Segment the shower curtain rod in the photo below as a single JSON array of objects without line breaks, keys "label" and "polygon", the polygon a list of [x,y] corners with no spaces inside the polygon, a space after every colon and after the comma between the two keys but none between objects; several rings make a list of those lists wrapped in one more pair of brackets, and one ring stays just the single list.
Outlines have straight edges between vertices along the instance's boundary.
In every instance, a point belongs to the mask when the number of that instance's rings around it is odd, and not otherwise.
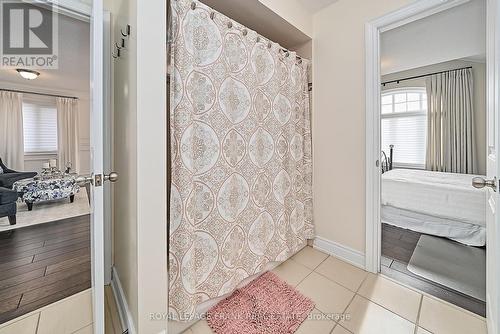
[{"label": "shower curtain rod", "polygon": [[6,91],[19,93],[23,93],[35,95],[40,95],[44,96],[57,97],[65,98],[78,99],[78,97],[70,96],[66,96],[53,94],[43,93],[28,91],[21,90],[7,89],[0,89],[0,91]]},{"label": "shower curtain rod", "polygon": [[432,75],[445,73],[449,72],[456,71],[464,69],[468,69],[472,68],[472,66],[468,66],[466,67],[449,70],[437,72],[426,74],[409,77],[400,79],[398,79],[384,82],[380,83],[384,86],[387,84],[394,83],[398,83],[402,81],[405,81],[420,78],[430,76]]}]

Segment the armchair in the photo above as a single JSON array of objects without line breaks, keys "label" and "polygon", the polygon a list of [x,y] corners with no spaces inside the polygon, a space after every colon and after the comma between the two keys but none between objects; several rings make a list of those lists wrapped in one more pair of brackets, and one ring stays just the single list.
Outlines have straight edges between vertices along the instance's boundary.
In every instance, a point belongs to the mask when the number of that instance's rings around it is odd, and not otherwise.
[{"label": "armchair", "polygon": [[0,176],[0,187],[6,188],[8,189],[12,189],[12,185],[17,181],[28,178],[32,178],[38,174],[35,172],[19,172],[12,170],[5,166],[0,157],[0,167],[2,168],[3,172]]},{"label": "armchair", "polygon": [[0,187],[0,217],[8,217],[10,225],[15,225],[16,221],[17,207],[16,202],[18,198],[18,193],[12,190]]}]

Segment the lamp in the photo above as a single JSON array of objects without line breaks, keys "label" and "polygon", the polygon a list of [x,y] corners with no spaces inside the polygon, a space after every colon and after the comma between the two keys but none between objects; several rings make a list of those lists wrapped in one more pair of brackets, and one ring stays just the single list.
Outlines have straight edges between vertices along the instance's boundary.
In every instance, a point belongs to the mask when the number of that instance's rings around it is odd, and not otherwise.
[{"label": "lamp", "polygon": [[16,69],[17,72],[25,79],[29,80],[33,80],[37,78],[40,74],[39,72],[33,70],[23,69]]}]

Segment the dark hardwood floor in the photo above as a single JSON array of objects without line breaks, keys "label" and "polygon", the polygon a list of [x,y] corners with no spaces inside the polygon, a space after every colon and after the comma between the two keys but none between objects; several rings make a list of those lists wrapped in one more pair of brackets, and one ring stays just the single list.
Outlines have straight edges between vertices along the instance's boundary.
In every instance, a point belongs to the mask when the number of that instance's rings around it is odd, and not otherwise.
[{"label": "dark hardwood floor", "polygon": [[466,295],[462,293],[416,275],[407,270],[407,266],[420,237],[420,233],[385,224],[382,224],[382,260],[381,273],[400,282],[416,288],[429,294],[444,300],[475,313],[484,317],[486,312],[486,307],[485,302]]},{"label": "dark hardwood floor", "polygon": [[86,215],[57,221],[21,228],[0,233],[0,324],[91,287],[90,228],[90,215]]}]

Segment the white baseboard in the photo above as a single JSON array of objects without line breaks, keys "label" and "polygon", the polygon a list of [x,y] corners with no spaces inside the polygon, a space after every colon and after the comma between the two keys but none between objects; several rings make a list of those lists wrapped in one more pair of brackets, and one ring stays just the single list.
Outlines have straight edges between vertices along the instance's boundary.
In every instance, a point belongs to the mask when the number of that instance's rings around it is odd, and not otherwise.
[{"label": "white baseboard", "polygon": [[122,286],[120,282],[118,274],[114,266],[112,269],[112,276],[111,285],[117,306],[122,328],[127,329],[129,334],[136,334],[135,326],[133,320]]},{"label": "white baseboard", "polygon": [[316,237],[313,243],[313,247],[317,249],[340,259],[364,270],[365,268],[365,255],[358,251],[351,248],[321,237]]}]

